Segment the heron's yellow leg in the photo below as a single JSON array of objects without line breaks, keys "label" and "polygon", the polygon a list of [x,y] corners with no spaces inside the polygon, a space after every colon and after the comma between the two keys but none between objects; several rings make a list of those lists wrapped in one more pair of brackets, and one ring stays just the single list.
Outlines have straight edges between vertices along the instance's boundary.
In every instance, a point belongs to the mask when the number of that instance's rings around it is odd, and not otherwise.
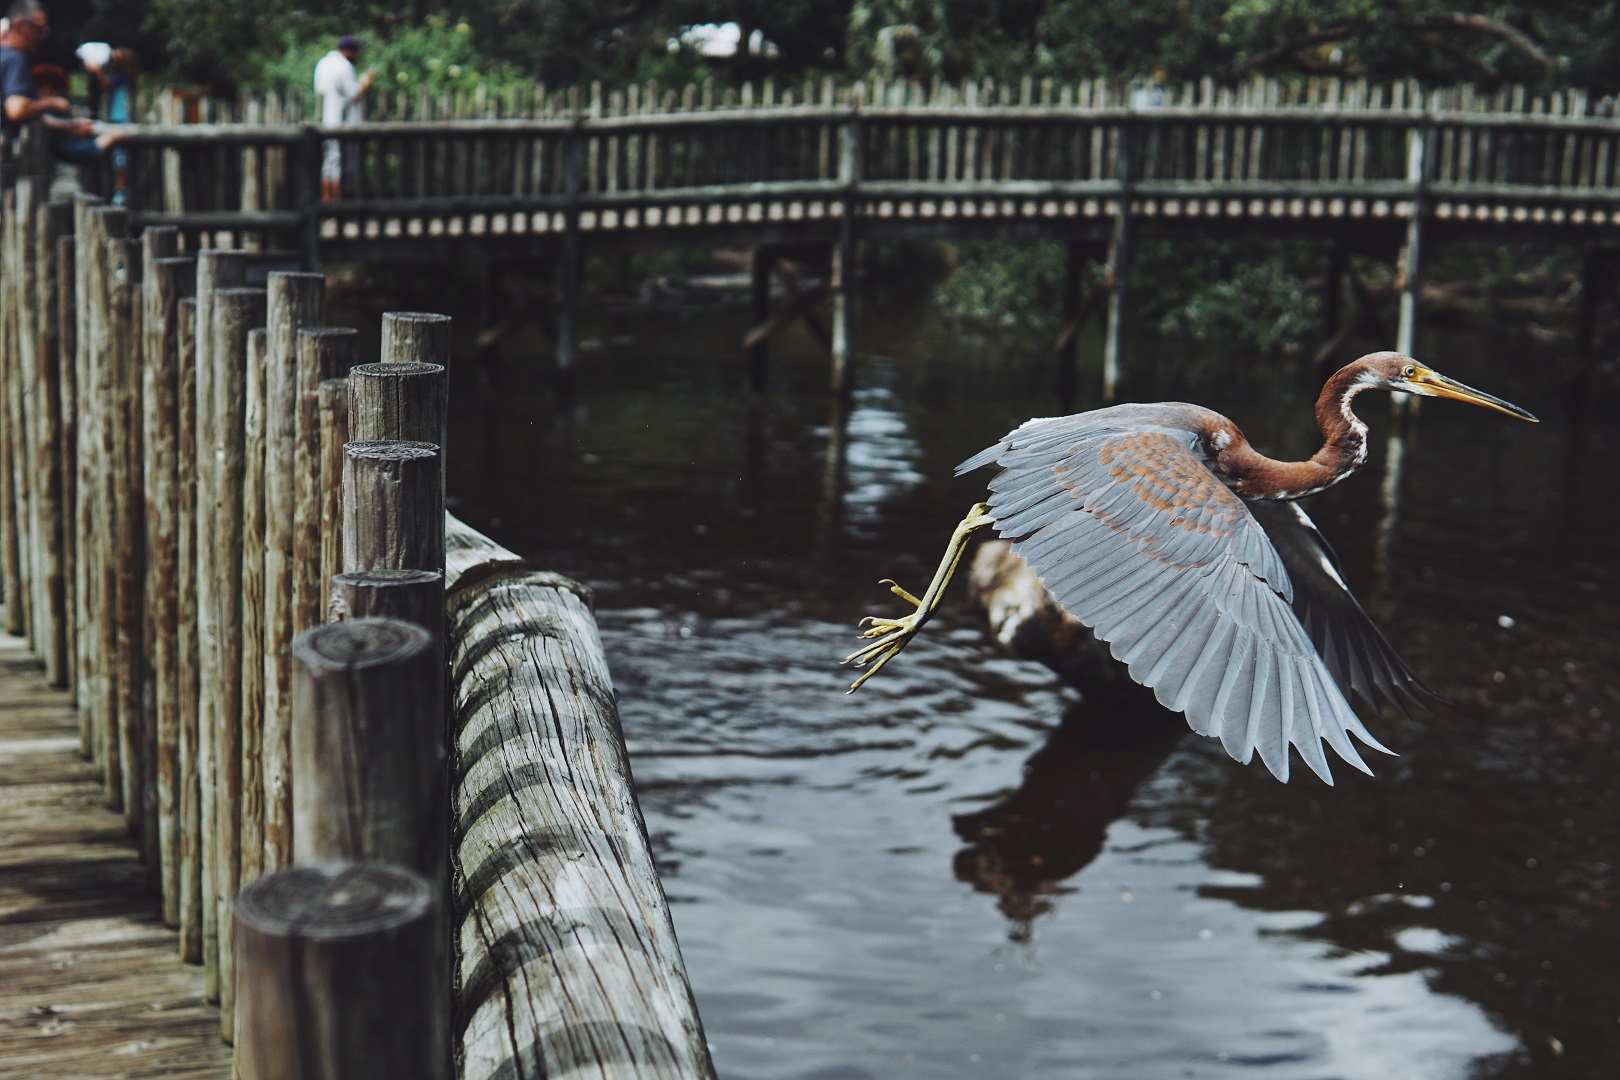
[{"label": "heron's yellow leg", "polygon": [[853,692],[874,675],[907,644],[932,616],[946,587],[954,574],[973,532],[994,522],[987,503],[976,503],[955,529],[948,547],[926,591],[918,598],[891,580],[885,579],[881,584],[888,585],[891,593],[912,604],[916,611],[898,619],[870,616],[862,620],[863,638],[874,639],[841,662],[866,669],[851,686],[849,692]]}]

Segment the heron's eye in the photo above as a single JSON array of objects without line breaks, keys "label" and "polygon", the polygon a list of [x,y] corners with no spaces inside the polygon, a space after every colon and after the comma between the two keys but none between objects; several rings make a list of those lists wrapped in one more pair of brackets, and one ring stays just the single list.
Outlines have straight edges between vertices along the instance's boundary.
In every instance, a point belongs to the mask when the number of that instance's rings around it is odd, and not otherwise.
[{"label": "heron's eye", "polygon": [[1402,376],[1406,378],[1410,378],[1414,376],[1416,370],[1414,365],[1406,365],[1402,370]]}]

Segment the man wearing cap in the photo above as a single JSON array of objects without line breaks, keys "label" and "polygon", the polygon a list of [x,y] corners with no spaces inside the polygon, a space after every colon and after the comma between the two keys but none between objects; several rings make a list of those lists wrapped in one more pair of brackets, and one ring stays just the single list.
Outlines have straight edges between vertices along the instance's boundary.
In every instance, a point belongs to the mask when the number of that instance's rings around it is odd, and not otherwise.
[{"label": "man wearing cap", "polygon": [[[360,51],[359,41],[351,35],[343,35],[338,40],[336,49],[328,53],[317,63],[314,73],[314,88],[322,100],[321,123],[327,127],[360,122],[361,118],[360,101],[374,80],[372,71],[357,77],[353,64]],[[321,196],[323,201],[336,201],[340,196],[344,154],[339,139],[329,139],[324,142],[321,172]]]}]

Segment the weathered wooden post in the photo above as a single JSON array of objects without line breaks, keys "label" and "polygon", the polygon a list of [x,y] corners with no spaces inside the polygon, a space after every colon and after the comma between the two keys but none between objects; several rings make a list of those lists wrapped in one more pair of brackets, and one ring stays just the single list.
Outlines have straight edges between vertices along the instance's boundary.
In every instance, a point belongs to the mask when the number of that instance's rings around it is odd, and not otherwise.
[{"label": "weathered wooden post", "polygon": [[343,569],[343,499],[344,449],[348,441],[348,379],[325,379],[319,384],[318,404],[320,435],[320,517],[321,527],[320,554],[320,580],[323,598],[326,584]]},{"label": "weathered wooden post", "polygon": [[128,213],[115,207],[89,206],[80,249],[88,315],[86,319],[85,373],[83,380],[87,455],[81,466],[90,507],[83,526],[89,530],[84,547],[89,559],[92,722],[97,733],[108,807],[125,810],[123,766],[126,759],[119,732],[118,568],[116,542],[118,519],[117,457],[119,453],[117,411],[118,341],[114,338],[109,243],[128,234]]},{"label": "weathered wooden post", "polygon": [[63,432],[63,360],[58,261],[59,241],[72,225],[72,207],[65,202],[47,202],[38,208],[31,242],[36,284],[34,296],[38,325],[34,486],[39,502],[41,550],[36,571],[40,575],[44,599],[41,639],[47,679],[52,687],[67,687],[70,682],[68,640],[71,623],[66,542],[72,516],[64,495],[64,472],[72,458],[66,453]]},{"label": "weathered wooden post", "polygon": [[245,883],[263,874],[265,826],[264,746],[267,732],[267,662],[268,642],[266,582],[266,401],[268,330],[258,328],[248,331],[244,410],[242,505],[241,644],[241,754],[240,853],[239,881]]},{"label": "weathered wooden post", "polygon": [[[78,334],[76,282],[76,237],[64,234],[56,242],[56,276],[61,479],[65,662],[64,677],[73,702],[80,713],[80,755],[89,758],[92,753],[85,702],[81,695],[80,669],[81,607],[84,601],[81,562],[78,544],[78,469],[80,405],[76,365]],[[67,228],[73,226],[71,203]]]},{"label": "weathered wooden post", "polygon": [[408,866],[446,888],[449,859],[443,673],[437,628],[390,618],[364,617],[325,624],[301,633],[292,645],[295,666],[292,744],[294,783],[293,855],[298,864],[330,859],[396,862]]},{"label": "weathered wooden post", "polygon": [[[179,735],[179,917],[179,954],[188,963],[204,963],[204,912],[211,908],[212,890],[205,887],[205,849],[212,838],[211,823],[205,830],[205,807],[212,816],[211,790],[202,786],[203,740],[199,714],[198,548],[199,468],[196,383],[197,299],[189,296],[176,304],[177,396],[176,599],[177,603],[176,704]],[[193,267],[189,278],[195,286],[197,268]]]},{"label": "weathered wooden post", "polygon": [[[190,526],[190,514],[182,506],[182,456],[189,440],[182,437],[182,362],[180,342],[180,302],[195,290],[195,259],[157,256],[148,260],[144,286],[145,384],[143,390],[148,563],[147,586],[147,620],[157,737],[157,785],[162,896],[165,925],[180,926],[182,807],[183,801],[181,711],[181,595],[184,585],[180,570],[181,531]],[[152,256],[169,245],[148,239],[147,255]],[[144,239],[160,232],[149,229]]]},{"label": "weathered wooden post", "polygon": [[97,249],[88,212],[101,200],[81,193],[73,197],[74,239],[59,251],[60,273],[69,286],[72,341],[71,362],[64,361],[64,372],[71,367],[73,394],[63,415],[73,447],[72,506],[73,523],[74,668],[70,675],[81,720],[81,752],[92,761],[101,762],[101,739],[94,692],[96,636],[91,620],[95,600],[94,553],[89,542],[93,534],[94,477],[92,388],[89,381],[92,307],[89,288],[91,253]]},{"label": "weathered wooden post", "polygon": [[350,437],[352,441],[399,439],[433,443],[441,446],[447,430],[448,381],[445,367],[438,363],[405,362],[356,365],[349,372],[350,399],[349,408]]},{"label": "weathered wooden post", "polygon": [[[322,488],[321,386],[328,379],[341,381],[357,360],[357,331],[351,328],[305,327],[297,333],[297,432],[294,453],[295,495],[293,561],[293,630],[295,634],[324,622],[324,582],[322,568],[323,500],[330,495],[340,507],[341,457],[329,492]],[[267,759],[267,774],[273,768]]]},{"label": "weathered wooden post", "polygon": [[6,601],[4,628],[8,634],[19,635],[26,629],[26,606],[21,600],[23,581],[20,560],[20,532],[23,525],[17,514],[19,499],[16,458],[18,453],[21,413],[18,379],[13,370],[16,366],[16,275],[11,268],[9,235],[15,231],[16,193],[7,189],[0,197],[0,415],[4,420],[4,430],[0,432],[0,589]]},{"label": "weathered wooden post", "polygon": [[221,710],[220,699],[223,690],[216,582],[218,471],[216,462],[218,395],[216,384],[215,309],[217,292],[242,285],[246,278],[250,257],[244,252],[202,248],[198,254],[194,375],[194,438],[196,470],[196,499],[193,519],[196,593],[198,775],[200,824],[202,955],[205,968],[205,997],[219,1001],[219,926],[220,902],[215,890],[221,875],[216,863],[219,847],[216,836],[219,753],[215,744]]},{"label": "weathered wooden post", "polygon": [[239,1001],[236,1065],[243,1080],[449,1080],[448,1039],[442,989],[431,980],[441,903],[427,879],[398,867],[323,863],[282,869],[247,885],[238,898],[236,913],[240,956]]},{"label": "weathered wooden post", "polygon": [[378,617],[400,619],[429,629],[442,638],[444,618],[444,574],[438,571],[403,569],[346,572],[335,575],[332,579],[329,609],[334,620]]},{"label": "weathered wooden post", "polygon": [[264,812],[262,841],[264,866],[269,870],[287,864],[291,859],[290,823],[291,801],[290,778],[285,769],[289,749],[291,673],[290,644],[299,627],[295,625],[296,502],[297,478],[295,471],[299,430],[300,388],[299,331],[323,323],[326,279],[320,274],[275,272],[269,274],[268,357],[265,391],[265,425],[263,454],[265,535],[264,542],[263,764],[261,786]]},{"label": "weathered wooden post", "polygon": [[214,724],[216,820],[215,827],[215,895],[222,1034],[229,1039],[234,1033],[233,945],[230,906],[240,882],[240,816],[242,805],[242,617],[245,407],[249,331],[265,324],[266,290],[258,288],[223,288],[213,294],[213,342],[210,359],[213,366],[215,475],[213,510],[208,526],[216,532],[212,586],[218,643],[217,691]]},{"label": "weathered wooden post", "polygon": [[382,315],[380,356],[383,363],[419,363],[436,364],[448,367],[451,355],[453,319],[449,316],[431,313],[393,311]]},{"label": "weathered wooden post", "polygon": [[441,462],[438,446],[422,441],[383,440],[348,442],[344,448],[343,483],[343,570],[348,571],[387,569],[441,569],[444,565],[444,527]]},{"label": "weathered wooden post", "polygon": [[104,459],[110,482],[111,528],[105,547],[113,578],[114,664],[113,680],[123,786],[122,802],[127,822],[149,861],[149,872],[156,881],[155,800],[150,845],[145,827],[148,765],[155,753],[155,737],[147,738],[145,703],[144,609],[144,452],[141,442],[141,241],[111,237],[105,247],[108,322],[105,355],[112,392]]},{"label": "weathered wooden post", "polygon": [[40,492],[37,485],[40,418],[37,283],[33,246],[33,231],[38,208],[45,200],[49,181],[42,177],[23,177],[15,184],[15,217],[9,222],[6,237],[15,307],[11,344],[14,350],[12,368],[22,427],[15,433],[19,526],[22,568],[25,574],[23,595],[7,598],[9,602],[26,604],[28,640],[36,655],[43,652],[45,639],[52,633],[42,568],[45,557]]}]

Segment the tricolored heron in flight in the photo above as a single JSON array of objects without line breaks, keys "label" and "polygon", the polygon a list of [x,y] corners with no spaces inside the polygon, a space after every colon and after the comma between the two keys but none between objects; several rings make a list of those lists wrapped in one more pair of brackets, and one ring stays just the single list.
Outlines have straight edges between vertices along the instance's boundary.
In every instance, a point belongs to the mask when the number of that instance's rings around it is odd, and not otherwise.
[{"label": "tricolored heron in flight", "polygon": [[899,619],[868,617],[867,644],[844,661],[866,669],[850,688],[856,690],[899,652],[931,617],[973,531],[989,526],[1009,541],[1063,608],[1109,643],[1113,655],[1170,710],[1184,713],[1194,732],[1220,738],[1230,756],[1247,764],[1256,750],[1273,775],[1288,780],[1290,743],[1318,776],[1332,783],[1322,740],[1353,767],[1371,773],[1347,735],[1388,754],[1357,718],[1347,701],[1352,691],[1376,707],[1379,695],[1398,706],[1427,692],[1369,619],[1346,585],[1333,552],[1296,500],[1321,492],[1354,472],[1367,458],[1367,429],[1350,408],[1355,395],[1373,387],[1469,402],[1533,422],[1536,418],[1519,407],[1448,378],[1399,353],[1382,351],[1356,359],[1329,378],[1315,406],[1325,445],[1307,461],[1283,462],[1260,455],[1229,418],[1186,403],[1125,404],[1068,416],[1032,419],[956,468],[959,474],[994,463],[1003,470],[990,481],[990,499],[974,506],[958,526],[933,580],[920,599],[887,579],[883,584],[917,610]]}]

